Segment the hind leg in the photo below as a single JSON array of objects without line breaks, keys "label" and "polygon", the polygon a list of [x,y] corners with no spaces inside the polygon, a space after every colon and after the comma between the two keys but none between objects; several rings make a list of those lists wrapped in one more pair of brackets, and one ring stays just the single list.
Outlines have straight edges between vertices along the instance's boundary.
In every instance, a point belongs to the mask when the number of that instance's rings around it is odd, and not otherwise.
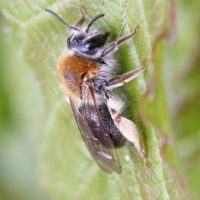
[{"label": "hind leg", "polygon": [[134,144],[135,148],[140,156],[143,158],[145,163],[148,168],[150,166],[146,157],[146,154],[141,145],[141,144],[138,131],[136,125],[130,120],[126,118],[122,117],[120,115],[123,104],[121,100],[117,98],[112,96],[107,101],[107,105],[112,118],[116,126],[123,136],[129,141]]}]

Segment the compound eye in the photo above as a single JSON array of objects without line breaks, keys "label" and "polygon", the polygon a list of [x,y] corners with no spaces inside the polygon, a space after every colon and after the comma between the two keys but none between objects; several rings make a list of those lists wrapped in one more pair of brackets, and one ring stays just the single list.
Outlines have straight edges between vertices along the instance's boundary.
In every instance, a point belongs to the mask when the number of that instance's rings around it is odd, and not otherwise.
[{"label": "compound eye", "polygon": [[79,42],[77,41],[79,40],[75,39],[74,38],[73,43],[77,44]]}]

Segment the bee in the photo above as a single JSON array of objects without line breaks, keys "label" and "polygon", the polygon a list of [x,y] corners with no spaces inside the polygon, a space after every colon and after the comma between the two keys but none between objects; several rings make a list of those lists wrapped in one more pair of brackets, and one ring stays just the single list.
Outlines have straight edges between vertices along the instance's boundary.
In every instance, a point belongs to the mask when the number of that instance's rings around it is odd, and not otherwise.
[{"label": "bee", "polygon": [[105,31],[102,29],[91,28],[94,22],[104,16],[104,14],[99,14],[90,21],[87,26],[81,29],[80,28],[85,19],[82,8],[80,8],[81,16],[73,27],[67,23],[52,11],[48,9],[44,10],[52,15],[71,30],[71,34],[67,40],[67,47],[58,59],[58,69],[61,85],[65,93],[69,98],[70,102],[79,130],[88,150],[95,161],[104,172],[110,174],[114,171],[119,174],[122,173],[122,169],[116,149],[117,148],[124,146],[127,141],[133,143],[138,153],[144,160],[148,167],[148,161],[146,157],[146,154],[142,147],[136,125],[130,120],[121,116],[121,111],[123,107],[123,103],[122,100],[110,91],[124,85],[124,83],[128,82],[140,75],[145,69],[145,60],[142,68],[112,78],[111,73],[116,63],[114,55],[120,45],[135,35],[139,27],[137,25],[134,32],[129,35],[122,37],[115,41],[109,44],[104,48],[110,33]]}]

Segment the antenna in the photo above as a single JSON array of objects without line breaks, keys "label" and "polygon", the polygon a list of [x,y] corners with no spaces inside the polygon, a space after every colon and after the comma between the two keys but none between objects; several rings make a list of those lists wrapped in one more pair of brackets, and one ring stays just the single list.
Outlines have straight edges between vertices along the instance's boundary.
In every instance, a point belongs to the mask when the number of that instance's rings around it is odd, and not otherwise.
[{"label": "antenna", "polygon": [[100,14],[95,17],[90,21],[86,30],[87,33],[89,29],[92,24],[98,19],[104,16],[104,14]]},{"label": "antenna", "polygon": [[68,24],[56,14],[52,11],[48,9],[46,9],[44,10],[52,15],[62,23],[68,27],[69,28],[73,30],[80,31],[79,29]]}]

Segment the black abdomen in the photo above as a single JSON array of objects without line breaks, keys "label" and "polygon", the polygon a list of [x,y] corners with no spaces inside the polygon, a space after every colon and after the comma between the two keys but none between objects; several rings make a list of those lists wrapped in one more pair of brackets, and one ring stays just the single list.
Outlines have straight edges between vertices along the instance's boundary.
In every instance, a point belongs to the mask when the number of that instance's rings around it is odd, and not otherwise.
[{"label": "black abdomen", "polygon": [[115,125],[113,119],[112,119],[107,107],[105,104],[101,104],[100,106],[99,104],[99,109],[102,119],[103,122],[106,128],[115,147],[116,148],[118,148],[124,145],[126,141],[126,139],[120,132]]}]

